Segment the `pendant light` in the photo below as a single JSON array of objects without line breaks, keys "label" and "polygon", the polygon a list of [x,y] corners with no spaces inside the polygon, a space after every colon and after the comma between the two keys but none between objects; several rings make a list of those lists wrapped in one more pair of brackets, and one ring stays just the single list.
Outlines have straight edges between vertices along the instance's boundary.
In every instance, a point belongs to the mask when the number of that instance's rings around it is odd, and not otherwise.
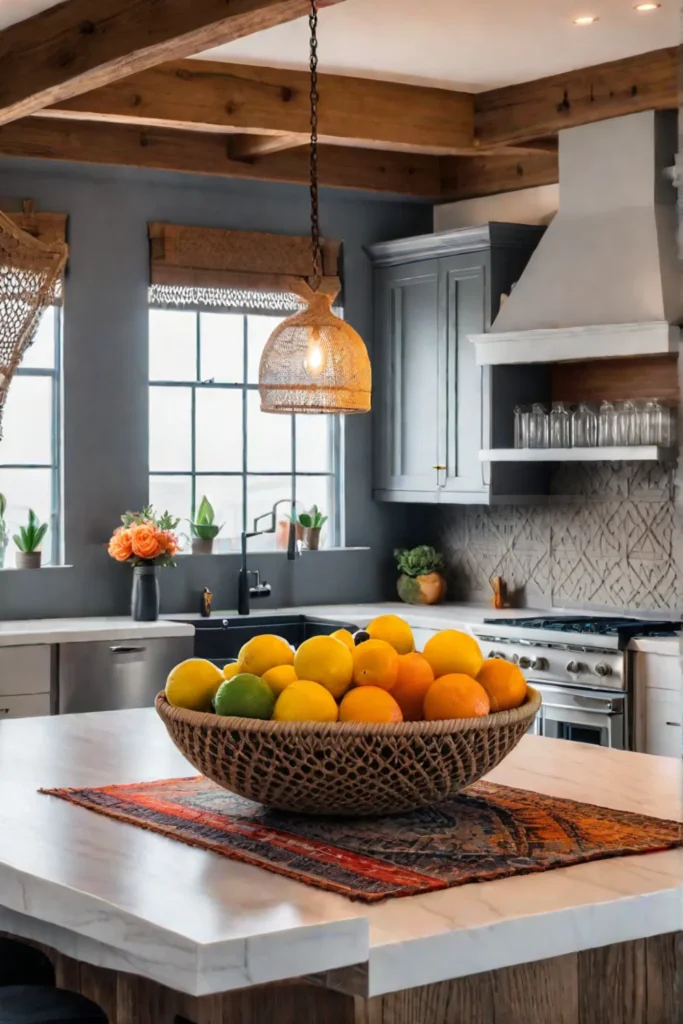
[{"label": "pendant light", "polygon": [[312,275],[305,293],[307,307],[283,321],[273,332],[267,342],[261,358],[259,373],[259,391],[262,411],[277,413],[361,413],[370,411],[371,371],[366,345],[356,331],[332,312],[331,305],[333,297],[320,290],[323,270],[319,231],[318,162],[317,140],[318,120],[317,108],[319,97],[317,85],[317,0],[311,0],[310,27],[310,171]]}]

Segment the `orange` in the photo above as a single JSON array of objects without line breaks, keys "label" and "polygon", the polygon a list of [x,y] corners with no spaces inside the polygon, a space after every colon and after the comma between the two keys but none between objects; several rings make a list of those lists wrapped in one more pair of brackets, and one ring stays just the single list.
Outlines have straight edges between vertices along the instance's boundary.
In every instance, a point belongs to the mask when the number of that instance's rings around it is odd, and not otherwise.
[{"label": "orange", "polygon": [[387,614],[375,618],[367,625],[366,630],[372,639],[383,640],[388,643],[400,654],[405,654],[414,651],[414,640],[412,631],[407,622],[397,615]]},{"label": "orange", "polygon": [[313,637],[301,644],[294,657],[294,667],[297,677],[304,680],[311,680],[318,683],[327,689],[335,699],[341,698],[351,684],[353,673],[353,657],[351,652],[341,641],[330,636],[322,635]]},{"label": "orange", "polygon": [[415,652],[400,655],[399,660],[398,680],[390,693],[400,706],[405,721],[418,721],[424,719],[423,706],[424,697],[434,681],[434,674],[431,667],[422,654]]},{"label": "orange", "polygon": [[293,665],[283,665],[272,668],[265,672],[261,678],[270,688],[276,697],[288,686],[298,679]]},{"label": "orange", "polygon": [[369,686],[378,687],[384,690],[391,690],[397,681],[399,668],[399,656],[395,649],[388,643],[382,640],[375,640],[371,639],[355,648],[353,654],[353,681],[358,686]]},{"label": "orange", "polygon": [[342,628],[331,633],[330,636],[344,644],[349,650],[353,650],[354,646],[354,641],[353,636],[349,630]]},{"label": "orange", "polygon": [[423,653],[433,670],[436,678],[452,673],[465,674],[475,678],[482,666],[483,658],[477,641],[469,634],[454,630],[442,630],[430,638],[425,645]]},{"label": "orange", "polygon": [[244,671],[239,662],[229,663],[223,666],[222,672],[225,680],[229,680],[236,675],[240,674]]},{"label": "orange", "polygon": [[483,686],[489,697],[492,712],[504,711],[519,707],[525,701],[527,690],[526,680],[519,667],[502,659],[491,659],[485,660],[477,678],[478,682]]},{"label": "orange", "polygon": [[294,653],[290,645],[280,636],[268,634],[260,634],[252,638],[244,644],[239,653],[238,659],[243,671],[260,677],[271,668],[282,665],[292,665],[294,658]]},{"label": "orange", "polygon": [[481,717],[490,713],[490,705],[488,695],[480,683],[468,675],[453,673],[441,677],[432,684],[424,699],[424,714],[426,720],[434,720]]},{"label": "orange", "polygon": [[372,686],[363,686],[349,691],[342,700],[339,710],[339,721],[344,722],[397,723],[403,720],[402,712],[398,704],[386,690]]},{"label": "orange", "polygon": [[337,722],[339,710],[334,699],[328,690],[316,682],[308,680],[297,680],[285,688],[277,699],[272,716],[273,720],[280,721],[309,722]]}]

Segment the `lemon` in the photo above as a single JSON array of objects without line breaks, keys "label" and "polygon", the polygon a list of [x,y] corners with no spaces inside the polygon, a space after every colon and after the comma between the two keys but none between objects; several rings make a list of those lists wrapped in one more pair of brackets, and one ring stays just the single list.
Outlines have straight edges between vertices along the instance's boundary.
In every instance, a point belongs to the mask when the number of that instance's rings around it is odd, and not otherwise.
[{"label": "lemon", "polygon": [[306,680],[299,680],[292,683],[281,693],[276,702],[273,714],[273,719],[278,721],[311,722],[337,722],[339,710],[335,701],[328,689],[314,681]]},{"label": "lemon", "polygon": [[375,618],[367,626],[367,630],[372,640],[382,640],[388,643],[401,655],[413,652],[415,648],[412,631],[407,622],[397,615],[387,614]]},{"label": "lemon", "polygon": [[237,662],[229,663],[223,666],[222,673],[225,680],[228,680],[244,671],[238,660]]},{"label": "lemon", "polygon": [[295,668],[291,665],[277,666],[265,672],[262,678],[263,682],[267,683],[273,693],[277,697],[287,687],[297,679]]},{"label": "lemon", "polygon": [[354,646],[354,638],[350,631],[346,629],[339,629],[330,634],[331,637],[340,641],[350,650],[352,650]]},{"label": "lemon", "polygon": [[239,653],[238,660],[244,672],[251,673],[260,677],[271,668],[283,665],[292,665],[294,657],[294,652],[288,643],[280,636],[268,634],[262,634],[252,638],[244,644]]},{"label": "lemon", "polygon": [[294,668],[299,680],[311,680],[322,685],[337,699],[343,695],[351,684],[353,673],[353,657],[350,650],[341,641],[329,636],[311,637],[299,647],[294,657]]},{"label": "lemon", "polygon": [[199,658],[190,658],[176,665],[169,674],[166,683],[165,692],[168,702],[177,707],[198,711],[211,711],[212,700],[224,678],[221,670],[210,661]]},{"label": "lemon", "polygon": [[234,716],[255,719],[269,719],[272,714],[275,702],[275,698],[269,686],[258,677],[248,673],[242,673],[221,684],[215,697],[215,713],[222,716]]},{"label": "lemon", "polygon": [[478,643],[474,637],[469,634],[460,631],[447,629],[434,634],[425,644],[423,652],[424,657],[432,667],[435,679],[452,674],[462,674],[476,678],[483,665],[483,657]]}]

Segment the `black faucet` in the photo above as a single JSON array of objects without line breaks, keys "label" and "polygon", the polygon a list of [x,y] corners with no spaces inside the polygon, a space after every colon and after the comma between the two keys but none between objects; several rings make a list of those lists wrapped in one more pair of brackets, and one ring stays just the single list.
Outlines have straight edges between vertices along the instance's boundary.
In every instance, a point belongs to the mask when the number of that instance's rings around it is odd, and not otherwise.
[{"label": "black faucet", "polygon": [[[277,507],[285,502],[291,504],[291,512],[289,526],[287,553],[287,560],[295,560],[298,553],[296,538],[295,507],[288,499],[282,499],[274,504],[271,511],[255,518],[253,522],[253,531],[241,533],[241,565],[238,586],[238,615],[250,615],[250,598],[255,599],[269,597],[272,591],[270,584],[260,581],[260,575],[258,570],[248,570],[247,565],[247,542],[249,538],[266,534],[275,533],[277,528]],[[267,517],[270,521],[270,525],[264,529],[259,529],[258,524]],[[249,580],[253,574],[256,578],[255,586],[251,586]]]}]

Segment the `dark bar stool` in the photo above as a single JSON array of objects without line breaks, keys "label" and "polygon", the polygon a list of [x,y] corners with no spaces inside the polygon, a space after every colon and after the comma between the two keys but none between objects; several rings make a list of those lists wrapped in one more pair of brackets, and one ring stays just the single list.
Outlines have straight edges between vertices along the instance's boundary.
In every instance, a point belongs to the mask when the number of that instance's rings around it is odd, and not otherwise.
[{"label": "dark bar stool", "polygon": [[19,985],[0,988],[0,1024],[108,1024],[108,1019],[100,1007],[83,996],[64,990],[45,986]]},{"label": "dark bar stool", "polygon": [[48,957],[40,950],[17,940],[0,937],[0,988],[5,986],[32,985],[55,986],[55,974],[53,966]]}]

